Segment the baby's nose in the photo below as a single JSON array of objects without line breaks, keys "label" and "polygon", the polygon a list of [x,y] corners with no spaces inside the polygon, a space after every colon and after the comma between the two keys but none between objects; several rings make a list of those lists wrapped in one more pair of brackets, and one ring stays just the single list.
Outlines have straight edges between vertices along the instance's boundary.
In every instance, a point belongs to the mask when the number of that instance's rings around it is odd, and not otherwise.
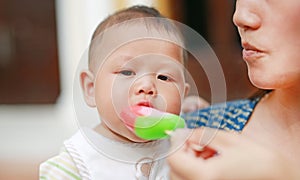
[{"label": "baby's nose", "polygon": [[155,83],[155,77],[147,76],[145,76],[141,78],[136,81],[135,86],[135,90],[136,94],[155,95],[157,94],[157,91]]},{"label": "baby's nose", "polygon": [[138,94],[142,94],[142,93],[150,95],[153,95],[154,94],[154,90],[151,88],[141,88],[138,93]]}]

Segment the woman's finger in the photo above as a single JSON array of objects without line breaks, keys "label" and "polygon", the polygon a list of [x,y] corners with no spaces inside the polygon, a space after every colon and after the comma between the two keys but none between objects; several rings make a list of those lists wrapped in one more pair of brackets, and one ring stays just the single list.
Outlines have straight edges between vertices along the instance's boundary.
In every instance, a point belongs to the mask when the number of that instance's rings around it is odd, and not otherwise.
[{"label": "woman's finger", "polygon": [[[183,179],[179,177],[184,177],[185,180],[194,179],[195,179],[195,177],[199,178],[199,173],[198,168],[202,167],[201,166],[202,161],[206,161],[201,158],[194,158],[196,157],[192,154],[188,152],[182,146],[182,148],[176,151],[170,155],[167,159],[169,163],[171,170],[171,174],[175,180],[176,178],[181,179]],[[187,162],[188,166],[184,166],[183,163]]]},{"label": "woman's finger", "polygon": [[192,131],[191,136],[187,139],[187,143],[190,145],[195,144],[193,145],[198,145],[203,147],[208,146],[213,149],[220,150],[232,145],[232,144],[236,144],[241,142],[240,138],[238,137],[239,135],[221,130],[209,128],[205,127],[206,128],[198,128]]}]

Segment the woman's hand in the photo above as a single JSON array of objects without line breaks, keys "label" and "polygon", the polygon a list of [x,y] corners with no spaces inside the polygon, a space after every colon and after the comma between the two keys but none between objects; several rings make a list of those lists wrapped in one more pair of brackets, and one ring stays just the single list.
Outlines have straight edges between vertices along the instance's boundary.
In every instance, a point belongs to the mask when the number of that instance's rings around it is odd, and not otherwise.
[{"label": "woman's hand", "polygon": [[[171,169],[170,176],[172,180],[185,179],[183,180],[203,179],[207,180],[214,179],[290,179],[300,179],[300,173],[297,173],[296,166],[289,161],[281,154],[274,149],[269,149],[262,145],[255,143],[250,139],[242,135],[235,134],[222,131],[218,131],[210,144],[202,151],[204,152],[195,151],[194,145],[198,143],[204,129],[200,128],[193,132],[192,136],[186,142],[183,147],[167,158]],[[209,158],[203,158],[207,153],[205,151],[214,149],[217,154]],[[172,137],[172,141],[176,141],[176,137],[179,132],[175,132]]]}]

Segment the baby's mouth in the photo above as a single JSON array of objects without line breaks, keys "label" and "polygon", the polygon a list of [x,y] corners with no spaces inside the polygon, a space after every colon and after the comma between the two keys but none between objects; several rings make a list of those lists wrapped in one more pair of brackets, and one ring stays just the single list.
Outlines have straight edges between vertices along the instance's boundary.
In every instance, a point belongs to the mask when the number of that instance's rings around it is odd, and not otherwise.
[{"label": "baby's mouth", "polygon": [[141,102],[135,105],[140,106],[141,106],[153,108],[153,105],[148,101],[143,101],[145,102]]},{"label": "baby's mouth", "polygon": [[151,103],[147,102],[142,102],[133,106],[124,108],[120,114],[122,120],[128,128],[129,128],[132,132],[135,126],[135,120],[138,118],[136,117],[145,116],[159,116],[161,113],[153,108],[152,107]]},{"label": "baby's mouth", "polygon": [[142,104],[126,108],[120,114],[123,121],[126,127],[138,137],[145,140],[155,140],[169,137],[171,131],[172,132],[178,128],[185,128],[185,123],[183,119],[176,115],[165,112],[160,111],[150,107],[147,107]]}]

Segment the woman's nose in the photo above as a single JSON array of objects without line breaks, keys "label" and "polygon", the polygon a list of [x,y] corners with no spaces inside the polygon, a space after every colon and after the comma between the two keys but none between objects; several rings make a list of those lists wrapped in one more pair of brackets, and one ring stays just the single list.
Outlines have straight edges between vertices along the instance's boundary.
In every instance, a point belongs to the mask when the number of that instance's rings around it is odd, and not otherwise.
[{"label": "woman's nose", "polygon": [[155,83],[155,77],[150,76],[152,75],[149,75],[142,77],[137,80],[136,81],[134,86],[135,92],[138,96],[138,94],[151,95],[156,95],[157,93],[157,91]]},{"label": "woman's nose", "polygon": [[255,3],[258,1],[240,0],[238,0],[236,3],[236,8],[233,17],[233,21],[236,26],[244,30],[251,29],[257,29],[260,27],[261,23],[261,19],[258,13],[259,11],[259,4]]}]

